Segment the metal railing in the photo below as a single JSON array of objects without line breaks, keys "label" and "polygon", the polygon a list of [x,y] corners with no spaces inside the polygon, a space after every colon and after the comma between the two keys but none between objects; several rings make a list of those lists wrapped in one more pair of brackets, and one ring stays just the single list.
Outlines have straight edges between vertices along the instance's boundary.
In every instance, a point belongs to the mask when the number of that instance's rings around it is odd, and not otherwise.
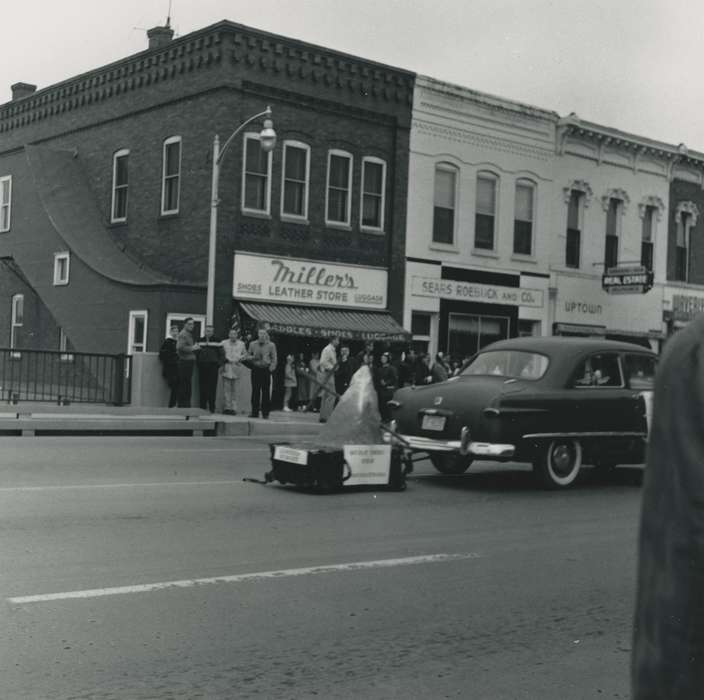
[{"label": "metal railing", "polygon": [[131,402],[131,356],[120,354],[115,355],[23,349],[19,348],[0,348],[0,400],[15,403],[22,401],[38,401],[62,404],[76,402],[122,405]]}]

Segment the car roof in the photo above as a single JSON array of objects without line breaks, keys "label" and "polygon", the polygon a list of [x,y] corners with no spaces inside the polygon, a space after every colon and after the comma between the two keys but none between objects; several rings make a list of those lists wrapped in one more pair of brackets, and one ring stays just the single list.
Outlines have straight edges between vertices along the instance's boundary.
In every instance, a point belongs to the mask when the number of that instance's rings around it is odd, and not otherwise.
[{"label": "car roof", "polygon": [[592,352],[606,351],[617,352],[640,352],[655,355],[654,351],[637,344],[591,337],[537,336],[530,336],[497,341],[483,348],[480,352],[491,350],[523,350],[547,354],[551,356],[563,349],[567,349],[573,352],[579,351]]}]

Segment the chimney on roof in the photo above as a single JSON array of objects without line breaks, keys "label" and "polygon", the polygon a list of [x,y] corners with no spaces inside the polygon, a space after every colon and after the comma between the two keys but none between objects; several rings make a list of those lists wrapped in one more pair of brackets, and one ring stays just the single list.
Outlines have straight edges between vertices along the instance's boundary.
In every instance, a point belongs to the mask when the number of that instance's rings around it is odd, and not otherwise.
[{"label": "chimney on roof", "polygon": [[147,30],[148,44],[148,49],[155,49],[164,47],[170,43],[174,35],[174,31],[170,26],[168,20],[166,26],[158,26]]},{"label": "chimney on roof", "polygon": [[18,82],[11,86],[12,96],[12,101],[20,100],[31,95],[36,91],[37,87],[36,85],[22,82]]}]

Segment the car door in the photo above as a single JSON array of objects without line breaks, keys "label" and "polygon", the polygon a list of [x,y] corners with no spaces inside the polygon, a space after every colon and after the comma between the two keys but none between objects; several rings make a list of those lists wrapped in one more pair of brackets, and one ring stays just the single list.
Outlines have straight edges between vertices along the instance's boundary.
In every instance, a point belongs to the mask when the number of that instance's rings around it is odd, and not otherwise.
[{"label": "car door", "polygon": [[571,385],[571,401],[572,411],[570,417],[571,426],[570,432],[588,434],[621,436],[642,431],[642,399],[627,386],[620,352],[607,352],[594,353],[582,359],[576,368]]},{"label": "car door", "polygon": [[654,384],[656,361],[654,356],[644,353],[632,352],[634,353],[625,353],[623,357],[625,375],[628,386],[632,393],[637,394],[642,397],[645,404],[647,428],[649,433],[652,423],[652,419]]}]

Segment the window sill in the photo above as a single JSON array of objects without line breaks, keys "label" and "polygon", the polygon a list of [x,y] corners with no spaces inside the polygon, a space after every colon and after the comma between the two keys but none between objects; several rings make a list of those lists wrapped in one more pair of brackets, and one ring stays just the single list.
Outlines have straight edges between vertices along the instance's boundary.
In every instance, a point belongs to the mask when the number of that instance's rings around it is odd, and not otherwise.
[{"label": "window sill", "polygon": [[108,224],[110,228],[116,228],[125,227],[129,224],[128,223],[126,219],[125,220],[111,221]]},{"label": "window sill", "polygon": [[473,248],[471,252],[472,256],[486,257],[496,259],[500,258],[499,254],[493,250],[484,249],[480,248]]},{"label": "window sill", "polygon": [[382,229],[372,228],[368,227],[360,226],[360,233],[381,237],[385,236],[385,231]]},{"label": "window sill", "polygon": [[177,209],[177,211],[169,212],[163,212],[159,215],[158,219],[161,220],[167,220],[177,218],[180,213]]},{"label": "window sill", "polygon": [[280,218],[281,222],[309,226],[311,221],[306,217],[300,217],[288,214],[281,213]]},{"label": "window sill", "polygon": [[534,264],[538,264],[538,260],[534,256],[530,255],[520,254],[515,253],[511,255],[511,260],[527,263]]},{"label": "window sill", "polygon": [[264,211],[252,210],[242,209],[241,214],[248,217],[271,220],[271,213]]},{"label": "window sill", "polygon": [[326,228],[342,231],[352,232],[352,229],[351,225],[342,223],[330,222],[326,221],[325,224]]},{"label": "window sill", "polygon": [[436,242],[430,242],[428,246],[429,250],[434,250],[459,254],[460,252],[459,248],[453,244],[447,244]]},{"label": "window sill", "polygon": [[69,282],[67,281],[54,281],[53,284],[54,287],[59,287],[68,286]]}]

